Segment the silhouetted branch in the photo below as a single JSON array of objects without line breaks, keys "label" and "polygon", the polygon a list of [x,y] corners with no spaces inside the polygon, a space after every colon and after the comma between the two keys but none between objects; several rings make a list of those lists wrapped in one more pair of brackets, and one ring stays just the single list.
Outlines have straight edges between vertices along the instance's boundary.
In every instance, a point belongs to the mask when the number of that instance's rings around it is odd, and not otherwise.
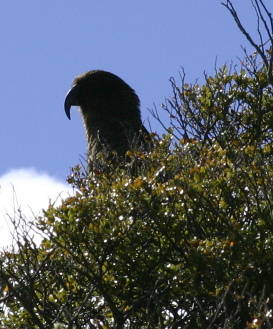
[{"label": "silhouetted branch", "polygon": [[[257,19],[257,30],[260,40],[260,44],[254,41],[253,37],[249,33],[243,25],[234,6],[233,5],[231,0],[227,0],[221,4],[228,9],[234,20],[239,29],[260,56],[267,70],[269,84],[273,84],[272,70],[273,64],[273,20],[272,15],[266,7],[262,0],[251,0],[252,5],[256,13]],[[268,40],[264,41],[264,37],[261,31],[261,22],[262,22],[267,35]],[[270,47],[269,45],[268,50],[264,49],[264,45],[268,43],[270,41]],[[268,57],[267,51],[270,55]]]}]

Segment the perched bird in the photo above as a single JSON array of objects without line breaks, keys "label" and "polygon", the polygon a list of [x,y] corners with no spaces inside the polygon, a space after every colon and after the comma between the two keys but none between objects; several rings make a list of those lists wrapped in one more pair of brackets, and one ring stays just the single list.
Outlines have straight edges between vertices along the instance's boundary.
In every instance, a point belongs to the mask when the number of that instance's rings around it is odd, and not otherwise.
[{"label": "perched bird", "polygon": [[148,132],[142,123],[139,106],[140,102],[138,97],[133,89],[119,77],[111,73],[100,70],[91,70],[75,78],[72,87],[67,94],[64,105],[66,115],[70,120],[70,110],[71,106],[79,106],[81,111],[86,131],[88,142],[88,157],[91,162],[95,161],[100,152],[107,152],[110,154],[109,159],[125,157],[127,150],[149,150],[151,146],[151,140]]}]

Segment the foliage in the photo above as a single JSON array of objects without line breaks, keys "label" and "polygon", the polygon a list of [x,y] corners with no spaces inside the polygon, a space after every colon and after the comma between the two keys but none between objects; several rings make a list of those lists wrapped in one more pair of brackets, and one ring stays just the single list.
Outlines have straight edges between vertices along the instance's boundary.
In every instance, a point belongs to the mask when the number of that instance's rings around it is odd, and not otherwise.
[{"label": "foliage", "polygon": [[[109,163],[107,168],[87,173],[79,167],[74,167],[68,180],[75,190],[75,194],[63,201],[59,207],[51,205],[31,227],[43,237],[39,246],[35,243],[23,216],[15,220],[15,246],[0,253],[0,323],[4,329],[95,328],[137,329],[146,328],[238,329],[245,328],[273,328],[273,290],[273,88],[267,66],[259,62],[259,54],[245,57],[240,67],[223,67],[216,71],[214,76],[206,76],[204,85],[186,83],[183,73],[180,86],[172,79],[173,95],[162,108],[170,114],[170,125],[164,137],[154,137],[154,148],[150,153],[133,152],[126,154],[130,161],[121,162],[119,166]],[[270,63],[272,51],[268,50],[267,57]],[[155,112],[155,116],[160,120],[160,115]]]},{"label": "foliage", "polygon": [[[169,111],[177,110],[175,118],[186,135],[178,140],[170,134],[156,140],[154,150],[150,153],[132,153],[130,163],[96,173],[89,176],[76,167],[68,180],[75,187],[75,195],[67,199],[58,207],[50,206],[34,226],[45,236],[42,242],[38,247],[26,233],[13,251],[2,251],[0,272],[3,306],[1,320],[5,328],[51,328],[59,322],[67,328],[248,328],[271,327],[273,287],[272,276],[273,267],[272,200],[273,190],[272,87],[267,83],[262,68],[254,74],[241,70],[230,74],[224,66],[212,77],[207,77],[204,86],[183,84],[181,88],[175,87],[174,98],[167,104]],[[138,173],[131,174],[131,162],[138,165]]]}]

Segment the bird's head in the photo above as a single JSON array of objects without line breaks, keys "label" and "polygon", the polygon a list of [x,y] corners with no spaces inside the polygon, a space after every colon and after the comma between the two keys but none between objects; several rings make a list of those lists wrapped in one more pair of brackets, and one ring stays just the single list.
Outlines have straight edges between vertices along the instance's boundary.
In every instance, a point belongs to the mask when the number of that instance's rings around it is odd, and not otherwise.
[{"label": "bird's head", "polygon": [[[70,120],[70,112],[71,106],[79,106],[84,116],[108,115],[112,115],[122,116],[124,109],[127,114],[130,108],[139,114],[139,100],[133,89],[120,78],[112,73],[100,70],[92,70],[94,71],[89,71],[75,78],[72,87],[66,95],[64,107],[66,115]],[[102,113],[106,111],[109,113]]]}]

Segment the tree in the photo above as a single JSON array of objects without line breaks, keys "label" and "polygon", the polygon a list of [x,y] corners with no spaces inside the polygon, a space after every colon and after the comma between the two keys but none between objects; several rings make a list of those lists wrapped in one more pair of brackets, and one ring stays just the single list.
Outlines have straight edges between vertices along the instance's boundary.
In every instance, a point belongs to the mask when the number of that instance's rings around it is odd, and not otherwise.
[{"label": "tree", "polygon": [[[68,180],[75,188],[75,195],[63,201],[60,207],[50,206],[33,226],[44,238],[40,245],[35,244],[23,219],[19,217],[22,227],[14,220],[17,234],[14,249],[2,252],[0,262],[0,276],[2,311],[0,319],[4,328],[97,328],[135,329],[146,328],[238,329],[249,328],[272,328],[273,292],[273,203],[273,88],[269,74],[260,55],[257,53],[246,57],[240,68],[223,66],[217,70],[214,76],[206,76],[204,85],[187,84],[182,73],[181,86],[172,79],[173,97],[167,101],[164,108],[170,115],[170,127],[166,135],[154,141],[155,147],[150,152],[132,151],[126,154],[134,161],[142,161],[139,175],[132,176],[125,166],[116,166],[110,162],[109,170],[87,175],[78,167],[74,168]],[[271,51],[264,51],[267,61],[271,62]]]}]

